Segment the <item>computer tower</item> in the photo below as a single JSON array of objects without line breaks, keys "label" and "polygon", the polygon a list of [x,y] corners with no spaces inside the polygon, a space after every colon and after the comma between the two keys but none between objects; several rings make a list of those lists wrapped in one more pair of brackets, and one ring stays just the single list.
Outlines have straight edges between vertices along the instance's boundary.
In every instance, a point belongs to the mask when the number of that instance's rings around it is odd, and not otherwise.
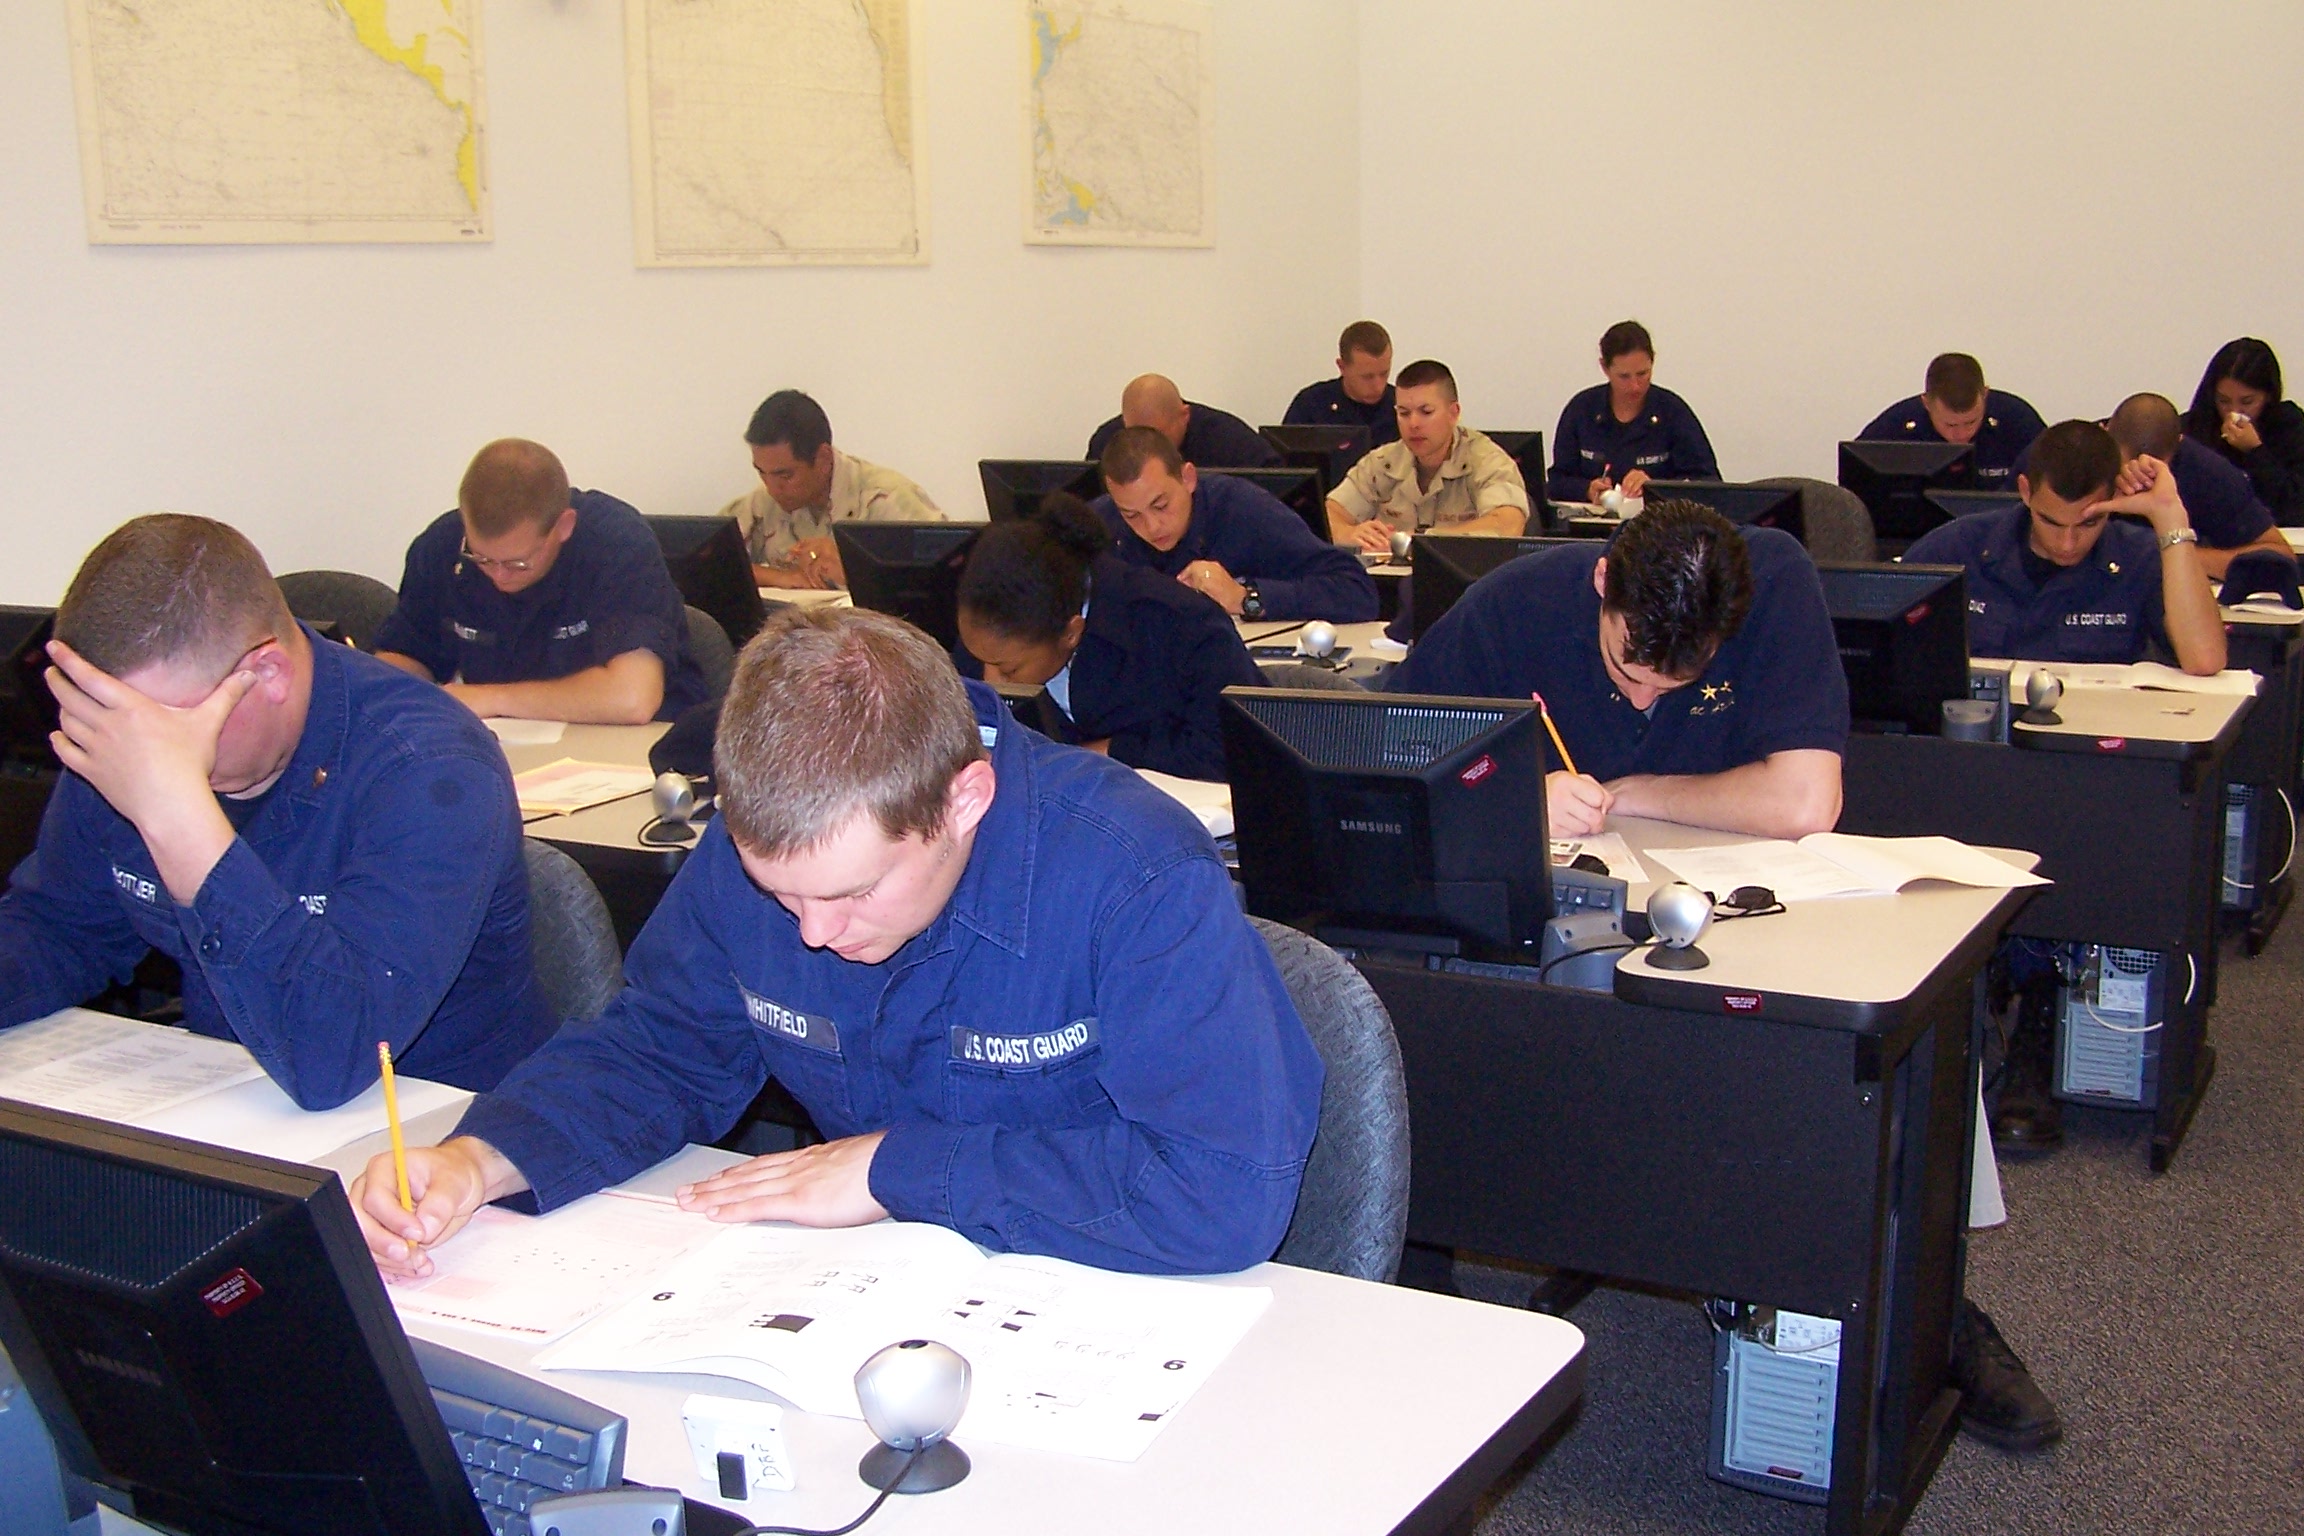
[{"label": "computer tower", "polygon": [[1718,1300],[1706,1309],[1715,1324],[1708,1475],[1731,1486],[1806,1503],[1825,1504],[1829,1495],[1838,1381],[1841,1327],[1837,1320]]},{"label": "computer tower", "polygon": [[2262,790],[2257,785],[2227,784],[2224,794],[2221,905],[2227,911],[2252,912],[2260,905],[2257,868],[2256,830]]},{"label": "computer tower", "polygon": [[2168,956],[2162,952],[2078,943],[2067,947],[2060,960],[2054,1086],[2058,1098],[2131,1110],[2157,1108],[2161,1043],[2168,1006],[2167,990]]}]

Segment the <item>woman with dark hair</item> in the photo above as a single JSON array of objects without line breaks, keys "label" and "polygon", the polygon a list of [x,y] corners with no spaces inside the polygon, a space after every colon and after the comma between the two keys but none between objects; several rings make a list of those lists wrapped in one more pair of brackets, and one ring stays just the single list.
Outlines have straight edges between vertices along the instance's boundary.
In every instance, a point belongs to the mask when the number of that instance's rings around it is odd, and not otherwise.
[{"label": "woman with dark hair", "polygon": [[2304,524],[2304,409],[2283,397],[2279,360],[2266,341],[2244,336],[2221,347],[2208,365],[2184,420],[2184,433],[2243,469],[2276,522],[2286,525]]},{"label": "woman with dark hair", "polygon": [[1626,498],[1643,496],[1648,480],[1721,480],[1716,455],[1699,420],[1683,398],[1651,382],[1656,352],[1649,331],[1635,319],[1612,324],[1599,341],[1599,361],[1607,381],[1574,395],[1562,412],[1555,431],[1553,464],[1547,480],[1548,495],[1557,502],[1599,502],[1609,489],[1618,489]]},{"label": "woman with dark hair", "polygon": [[1264,682],[1228,615],[1206,597],[1153,570],[1125,564],[1110,553],[1111,536],[1098,516],[1076,496],[1046,497],[1032,517],[993,524],[977,539],[959,583],[960,671],[997,683],[1043,687],[1075,726],[1079,743],[1129,765],[1185,777],[1221,781],[1225,776],[1218,710],[1222,688]]}]

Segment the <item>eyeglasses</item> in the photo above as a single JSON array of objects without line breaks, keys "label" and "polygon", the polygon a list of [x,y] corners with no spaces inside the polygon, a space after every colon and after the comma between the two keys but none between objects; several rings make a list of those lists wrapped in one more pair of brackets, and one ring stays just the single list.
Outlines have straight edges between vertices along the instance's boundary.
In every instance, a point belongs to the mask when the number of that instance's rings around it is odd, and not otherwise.
[{"label": "eyeglasses", "polygon": [[534,569],[542,547],[528,558],[492,558],[479,555],[472,550],[467,537],[460,545],[460,560],[471,564],[485,573],[501,571],[512,574],[524,574]]}]

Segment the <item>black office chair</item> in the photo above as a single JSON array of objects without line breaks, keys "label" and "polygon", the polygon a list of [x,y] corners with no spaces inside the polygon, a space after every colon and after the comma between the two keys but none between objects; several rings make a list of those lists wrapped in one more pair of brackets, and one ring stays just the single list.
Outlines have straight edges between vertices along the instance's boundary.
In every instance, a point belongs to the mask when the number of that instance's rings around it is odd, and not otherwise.
[{"label": "black office chair", "polygon": [[1360,685],[1339,671],[1295,661],[1266,661],[1257,663],[1267,686],[1313,691],[1364,691]]},{"label": "black office chair", "polygon": [[1250,920],[1271,951],[1291,998],[1326,1066],[1318,1129],[1290,1227],[1275,1257],[1280,1262],[1388,1284],[1397,1274],[1406,1234],[1410,1169],[1410,1135],[1403,1063],[1389,1016],[1365,979],[1335,951],[1298,930],[1252,916]]},{"label": "black office chair", "polygon": [[1796,488],[1800,491],[1800,509],[1805,532],[1804,542],[1813,560],[1870,563],[1880,560],[1877,538],[1869,511],[1854,492],[1829,482],[1801,477],[1774,477],[1753,482],[1764,486]]},{"label": "black office chair", "polygon": [[589,1020],[598,1016],[622,988],[621,950],[605,902],[583,869],[565,852],[529,837],[522,841],[530,892],[531,946],[538,981],[556,1020]]},{"label": "black office chair", "polygon": [[362,651],[373,651],[373,637],[398,604],[396,591],[379,580],[357,573],[329,570],[291,572],[276,579],[293,616],[310,623],[335,622],[341,635]]},{"label": "black office chair", "polygon": [[691,651],[695,657],[704,676],[708,699],[719,699],[726,693],[731,683],[734,664],[734,648],[723,626],[709,614],[692,605],[684,605]]}]

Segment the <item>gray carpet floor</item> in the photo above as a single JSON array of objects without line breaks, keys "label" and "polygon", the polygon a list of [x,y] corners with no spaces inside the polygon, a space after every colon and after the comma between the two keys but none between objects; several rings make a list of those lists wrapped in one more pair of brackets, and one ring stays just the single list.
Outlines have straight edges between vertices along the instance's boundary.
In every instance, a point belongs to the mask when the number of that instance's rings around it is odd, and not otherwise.
[{"label": "gray carpet floor", "polygon": [[[2304,908],[2298,909],[2256,959],[2227,944],[2209,1036],[2220,1054],[2217,1078],[2172,1169],[2157,1177],[2148,1170],[2146,1116],[2068,1109],[2065,1146],[2042,1159],[2001,1161],[2011,1221],[1971,1239],[1968,1287],[2059,1405],[2067,1434],[2049,1451],[2020,1458],[1960,1437],[1906,1529],[1921,1536],[1985,1533],[2304,1533],[2304,1039]],[[1690,1299],[1603,1287],[1569,1314],[1587,1336],[1588,1395],[1566,1430],[1488,1494],[1480,1535],[1662,1536],[1666,1533],[1812,1533],[1822,1530],[1821,1509],[1736,1490],[1704,1476],[1711,1346],[1708,1326]],[[1463,1262],[1456,1273],[1466,1295],[1518,1305],[1532,1288],[1529,1275]]]}]

